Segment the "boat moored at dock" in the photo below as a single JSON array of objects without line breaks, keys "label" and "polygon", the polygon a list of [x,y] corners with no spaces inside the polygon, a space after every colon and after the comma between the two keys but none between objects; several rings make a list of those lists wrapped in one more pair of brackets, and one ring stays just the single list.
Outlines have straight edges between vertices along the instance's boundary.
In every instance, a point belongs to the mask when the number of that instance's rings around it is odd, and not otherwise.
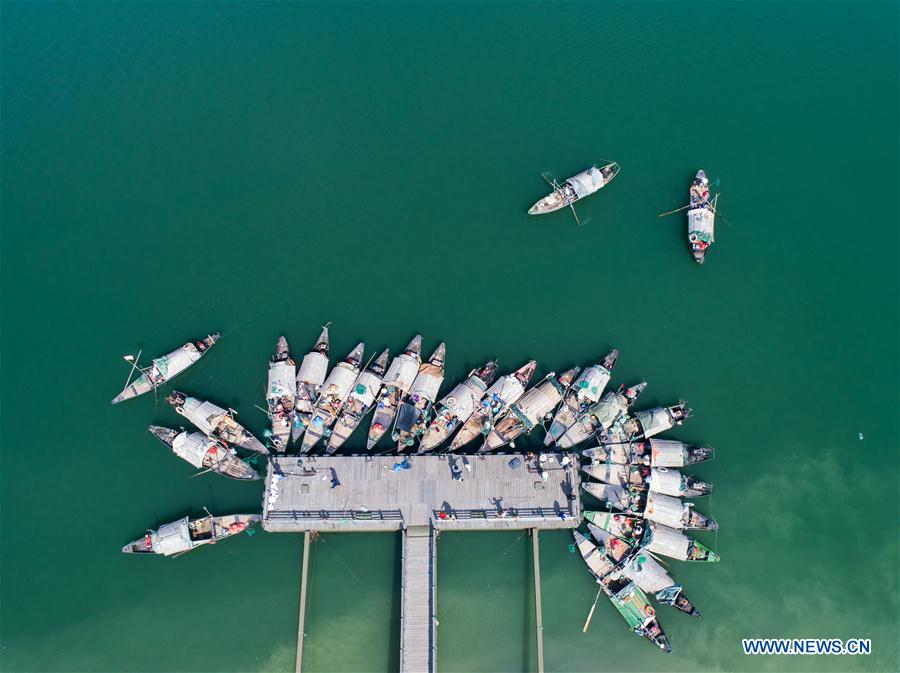
[{"label": "boat moored at dock", "polygon": [[189,342],[168,354],[152,360],[151,365],[145,368],[140,368],[135,357],[127,356],[125,360],[132,363],[132,374],[136,368],[141,374],[137,379],[126,384],[125,388],[111,401],[113,405],[149,392],[170,381],[200,359],[219,339],[221,335],[217,333],[212,333],[205,338]]},{"label": "boat moored at dock", "polygon": [[295,364],[291,356],[288,343],[284,336],[280,336],[276,344],[275,352],[269,364],[266,398],[269,417],[271,422],[271,438],[276,450],[282,453],[286,450],[295,416],[294,404],[296,391],[295,372]]},{"label": "boat moored at dock", "polygon": [[329,355],[329,327],[330,323],[326,323],[311,351],[304,356],[297,371],[296,381],[295,413],[291,433],[292,442],[298,440],[308,426],[312,415],[315,402],[328,373]]},{"label": "boat moored at dock", "polygon": [[666,431],[677,425],[681,425],[691,417],[692,412],[683,402],[665,407],[657,407],[647,410],[638,411],[617,423],[609,435],[611,441],[617,441],[636,439],[647,439]]},{"label": "boat moored at dock", "polygon": [[239,458],[234,450],[198,432],[189,432],[152,425],[148,427],[152,434],[172,449],[173,453],[198,469],[208,470],[236,480],[247,481],[258,480],[260,477],[256,470]]},{"label": "boat moored at dock", "polygon": [[584,450],[582,455],[596,462],[606,462],[618,464],[637,464],[654,467],[680,467],[697,463],[714,458],[715,449],[707,446],[690,445],[680,441],[656,438],[646,440],[624,441],[604,443],[597,447]]},{"label": "boat moored at dock", "polygon": [[367,450],[371,450],[378,441],[393,424],[399,407],[405,399],[421,365],[421,351],[422,335],[416,335],[409,343],[402,353],[394,358],[383,378],[381,391],[377,397],[375,408],[367,439]]},{"label": "boat moored at dock", "polygon": [[611,377],[611,373],[619,355],[618,351],[614,349],[607,354],[600,363],[592,365],[586,368],[575,381],[568,391],[547,432],[544,441],[544,445],[548,446],[556,443],[581,414],[600,399]]},{"label": "boat moored at dock", "polygon": [[582,482],[582,488],[597,499],[607,502],[613,508],[679,530],[687,529],[704,530],[717,530],[717,524],[714,519],[703,514],[695,509],[692,503],[686,503],[676,497],[650,491],[642,487],[625,487],[601,483]]},{"label": "boat moored at dock", "polygon": [[456,428],[465,423],[475,412],[496,374],[497,362],[492,360],[480,368],[472,370],[466,379],[455,387],[439,403],[435,417],[428,426],[420,442],[419,453],[428,451],[436,447],[448,438]]},{"label": "boat moored at dock", "polygon": [[233,411],[224,409],[211,402],[189,396],[179,391],[173,391],[166,398],[178,413],[186,418],[208,437],[241,448],[261,454],[269,454],[265,446],[233,418]]},{"label": "boat moored at dock", "polygon": [[563,397],[581,369],[576,367],[567,371],[557,379],[554,371],[550,372],[543,381],[524,393],[520,400],[510,406],[509,412],[495,424],[480,451],[496,450],[507,444],[513,443],[520,435],[529,433],[543,421],[548,414],[552,414],[557,405],[562,401]]},{"label": "boat moored at dock", "polygon": [[445,344],[441,343],[432,354],[427,362],[420,365],[418,372],[410,388],[408,396],[401,404],[398,411],[395,429],[392,437],[397,443],[397,450],[401,451],[411,448],[424,430],[429,419],[428,418],[444,378]]},{"label": "boat moored at dock", "polygon": [[589,523],[588,527],[592,536],[609,557],[617,563],[616,572],[623,577],[634,582],[643,591],[654,596],[657,601],[671,606],[691,616],[700,617],[700,613],[684,593],[681,587],[661,564],[648,553],[639,547],[630,544],[596,525]]},{"label": "boat moored at dock", "polygon": [[328,439],[326,447],[326,453],[331,454],[340,448],[360,423],[362,419],[374,405],[376,398],[382,387],[382,378],[386,370],[390,350],[385,349],[358,377],[344,403]]},{"label": "boat moored at dock", "polygon": [[608,577],[605,582],[601,582],[604,591],[614,606],[632,630],[638,635],[642,636],[667,653],[671,653],[671,646],[657,618],[656,613],[645,593],[634,582],[612,581]]},{"label": "boat moored at dock", "polygon": [[682,561],[705,562],[717,562],[721,559],[716,553],[693,538],[676,529],[637,517],[605,511],[586,511],[583,516],[587,521],[631,544],[646,548],[651,552]]},{"label": "boat moored at dock", "polygon": [[316,401],[313,414],[302,438],[301,452],[306,454],[325,434],[335,421],[360,372],[360,368],[365,346],[363,342],[359,342],[347,356],[332,369],[322,386],[318,397]]},{"label": "boat moored at dock", "polygon": [[260,521],[261,516],[253,514],[237,514],[217,517],[210,516],[194,519],[186,517],[164,525],[155,531],[151,531],[122,548],[123,553],[148,554],[156,554],[166,556],[176,556],[187,552],[197,547],[217,542],[245,531]]},{"label": "boat moored at dock", "polygon": [[489,434],[495,422],[508,412],[510,406],[521,398],[537,366],[536,361],[531,360],[513,373],[503,376],[487,389],[483,398],[475,410],[456,435],[450,445],[450,451],[456,450],[479,436],[485,436]]},{"label": "boat moored at dock", "polygon": [[599,463],[595,462],[581,467],[582,471],[594,478],[611,485],[628,486],[646,486],[652,491],[677,497],[703,497],[711,494],[713,485],[702,481],[691,475],[686,475],[672,468],[652,468],[640,465],[619,465],[611,463]]},{"label": "boat moored at dock", "polygon": [[647,382],[641,382],[633,386],[615,391],[609,391],[599,400],[582,413],[561,437],[556,441],[556,446],[561,449],[570,448],[594,436],[607,430],[624,415],[628,413],[630,407],[645,388]]}]

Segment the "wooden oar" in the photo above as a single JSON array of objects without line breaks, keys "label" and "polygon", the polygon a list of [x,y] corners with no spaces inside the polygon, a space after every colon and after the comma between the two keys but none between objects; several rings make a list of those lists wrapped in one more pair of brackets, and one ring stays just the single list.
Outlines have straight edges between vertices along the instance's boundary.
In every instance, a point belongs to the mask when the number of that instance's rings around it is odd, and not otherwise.
[{"label": "wooden oar", "polygon": [[691,203],[682,207],[676,209],[661,213],[657,216],[660,218],[686,209],[691,207]]},{"label": "wooden oar", "polygon": [[592,606],[583,627],[583,633],[586,633],[588,629],[597,604],[603,589],[602,590],[602,586],[598,591]]}]

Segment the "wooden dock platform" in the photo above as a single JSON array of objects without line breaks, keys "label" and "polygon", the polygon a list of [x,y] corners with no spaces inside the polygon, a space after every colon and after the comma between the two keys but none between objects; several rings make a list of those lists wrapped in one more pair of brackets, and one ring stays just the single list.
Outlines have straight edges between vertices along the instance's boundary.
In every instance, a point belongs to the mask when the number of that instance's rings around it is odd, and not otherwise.
[{"label": "wooden dock platform", "polygon": [[[269,460],[263,499],[263,528],[271,532],[330,531],[335,532],[398,531],[414,526],[432,526],[438,530],[480,530],[574,528],[581,519],[580,480],[574,454],[546,454],[543,462],[520,454],[375,456],[276,456]],[[406,459],[409,469],[402,467]]]},{"label": "wooden dock platform", "polygon": [[[580,478],[575,454],[544,454],[543,460],[521,454],[374,456],[274,456],[269,459],[263,498],[263,529],[272,532],[305,533],[304,566],[301,584],[305,590],[310,531],[341,532],[403,531],[402,560],[400,673],[433,673],[436,668],[437,619],[436,608],[436,551],[438,534],[444,531],[534,529],[539,668],[543,670],[543,653],[537,530],[577,527],[581,519]],[[300,673],[302,658],[305,591],[301,591],[296,670]]]}]

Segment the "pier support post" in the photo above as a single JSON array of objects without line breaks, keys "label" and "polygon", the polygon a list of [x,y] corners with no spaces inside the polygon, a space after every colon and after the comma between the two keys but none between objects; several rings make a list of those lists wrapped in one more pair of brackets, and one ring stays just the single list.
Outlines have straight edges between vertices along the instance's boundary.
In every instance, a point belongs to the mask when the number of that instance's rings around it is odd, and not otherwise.
[{"label": "pier support post", "polygon": [[308,566],[311,534],[310,531],[304,531],[304,540],[301,579],[300,601],[295,669],[295,673],[301,673],[305,622],[305,617],[307,597]]},{"label": "pier support post", "polygon": [[536,628],[538,668],[538,673],[544,673],[544,659],[543,636],[541,596],[540,564],[539,551],[539,531],[535,527],[532,531],[535,592]]}]

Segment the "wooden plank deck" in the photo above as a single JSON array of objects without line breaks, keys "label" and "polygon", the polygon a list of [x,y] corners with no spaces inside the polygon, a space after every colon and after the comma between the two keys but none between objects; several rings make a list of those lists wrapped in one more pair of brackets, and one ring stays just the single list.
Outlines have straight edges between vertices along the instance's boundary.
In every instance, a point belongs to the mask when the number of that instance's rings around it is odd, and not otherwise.
[{"label": "wooden plank deck", "polygon": [[436,568],[436,532],[432,527],[414,526],[403,531],[402,566],[400,659],[400,673],[434,673],[436,666],[436,616],[435,612]]},{"label": "wooden plank deck", "polygon": [[[523,454],[374,456],[280,456],[270,458],[263,499],[263,528],[272,532],[330,531],[334,532],[395,531],[414,526],[433,526],[439,530],[480,530],[570,528],[577,526],[581,516],[580,483],[576,456],[569,454],[569,464],[563,464],[565,454],[545,454],[546,462],[526,461]],[[392,469],[408,457],[410,469]],[[462,478],[455,480],[450,467],[455,463]],[[514,457],[522,463],[516,468],[509,466]],[[546,480],[541,478],[538,465],[546,473]]]}]

